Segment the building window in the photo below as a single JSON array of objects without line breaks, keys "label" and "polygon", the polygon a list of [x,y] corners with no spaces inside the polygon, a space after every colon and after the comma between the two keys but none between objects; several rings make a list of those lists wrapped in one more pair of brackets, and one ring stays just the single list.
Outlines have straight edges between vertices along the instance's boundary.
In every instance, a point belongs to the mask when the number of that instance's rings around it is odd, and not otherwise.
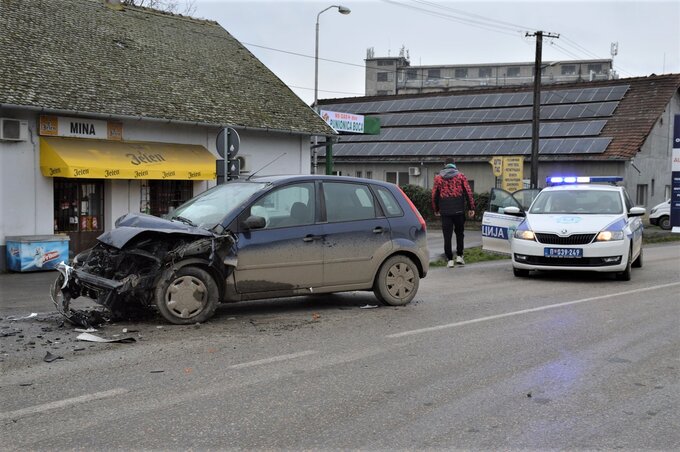
[{"label": "building window", "polygon": [[377,63],[378,66],[391,66],[395,63],[391,60],[378,60]]},{"label": "building window", "polygon": [[427,79],[430,80],[439,80],[441,77],[440,73],[440,69],[429,69]]},{"label": "building window", "polygon": [[377,75],[377,81],[380,82],[387,82],[388,80],[388,72],[378,72]]},{"label": "building window", "polygon": [[392,183],[400,186],[405,185],[409,183],[409,172],[386,172],[386,182]]},{"label": "building window", "polygon": [[638,184],[637,186],[636,197],[636,205],[640,206],[644,206],[647,204],[647,200],[648,188],[647,184]]},{"label": "building window", "polygon": [[595,74],[602,74],[602,64],[589,64],[588,67],[588,71],[589,73],[592,72]]},{"label": "building window", "polygon": [[468,76],[468,69],[466,68],[456,68],[454,72],[454,77],[458,79],[465,78],[469,77]]},{"label": "building window", "polygon": [[356,176],[357,178],[361,178],[362,176],[362,171],[356,171]]},{"label": "building window", "polygon": [[671,186],[669,185],[665,185],[664,190],[664,200],[670,199],[671,193]]},{"label": "building window", "polygon": [[366,171],[366,177],[367,179],[371,179],[373,178],[372,173],[372,171]]},{"label": "building window", "polygon": [[655,194],[655,179],[651,179],[651,191],[650,196],[653,198]]},{"label": "building window", "polygon": [[561,68],[561,74],[564,75],[576,75],[576,66],[574,65],[562,65]]},{"label": "building window", "polygon": [[479,76],[480,78],[484,78],[491,77],[492,75],[492,68],[479,68]]},{"label": "building window", "polygon": [[506,73],[508,77],[519,77],[520,75],[520,67],[508,67]]},{"label": "building window", "polygon": [[406,72],[406,79],[409,80],[414,80],[418,78],[418,74],[416,69],[408,69]]},{"label": "building window", "polygon": [[161,217],[170,213],[176,208],[193,197],[193,182],[189,180],[147,180],[142,182],[141,186],[140,207],[140,212],[156,216]]}]

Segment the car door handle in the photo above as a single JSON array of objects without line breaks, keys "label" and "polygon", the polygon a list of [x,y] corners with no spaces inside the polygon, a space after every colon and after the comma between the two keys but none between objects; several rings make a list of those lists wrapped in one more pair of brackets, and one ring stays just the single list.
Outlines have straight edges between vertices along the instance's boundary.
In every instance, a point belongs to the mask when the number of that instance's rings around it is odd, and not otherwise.
[{"label": "car door handle", "polygon": [[373,233],[378,234],[380,234],[384,232],[387,232],[388,230],[389,229],[385,228],[378,226],[380,227],[376,227],[373,229]]}]

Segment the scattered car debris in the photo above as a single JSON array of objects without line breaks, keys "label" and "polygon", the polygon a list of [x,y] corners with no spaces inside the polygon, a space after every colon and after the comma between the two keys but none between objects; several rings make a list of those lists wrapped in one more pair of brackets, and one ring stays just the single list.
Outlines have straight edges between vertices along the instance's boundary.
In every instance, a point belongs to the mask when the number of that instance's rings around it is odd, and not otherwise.
[{"label": "scattered car debris", "polygon": [[63,357],[62,356],[54,355],[51,352],[47,351],[45,357],[44,355],[43,361],[50,363],[56,360],[63,359]]},{"label": "scattered car debris", "polygon": [[104,343],[129,343],[136,342],[136,339],[132,337],[108,339],[88,333],[82,333],[75,338],[83,341],[93,342]]},{"label": "scattered car debris", "polygon": [[98,331],[97,329],[93,328],[89,328],[85,329],[81,328],[75,328],[74,331],[82,333],[90,333]]},{"label": "scattered car debris", "polygon": [[7,320],[14,321],[18,320],[22,320],[34,318],[38,316],[38,314],[36,313],[31,313],[31,314],[21,317],[17,317],[11,316],[7,317]]},{"label": "scattered car debris", "polygon": [[378,308],[378,305],[372,305],[366,304],[368,305],[360,306],[360,309],[371,309]]},{"label": "scattered car debris", "polygon": [[165,371],[163,370],[151,370],[150,373],[162,373]]}]

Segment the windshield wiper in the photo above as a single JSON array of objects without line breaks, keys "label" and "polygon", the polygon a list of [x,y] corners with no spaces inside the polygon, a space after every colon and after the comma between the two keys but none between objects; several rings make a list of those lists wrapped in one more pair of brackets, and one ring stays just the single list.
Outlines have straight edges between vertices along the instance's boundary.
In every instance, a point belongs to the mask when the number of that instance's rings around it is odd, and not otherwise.
[{"label": "windshield wiper", "polygon": [[190,220],[184,217],[180,216],[176,216],[171,218],[173,219],[171,220],[176,220],[191,226],[196,227],[198,226],[195,224]]}]

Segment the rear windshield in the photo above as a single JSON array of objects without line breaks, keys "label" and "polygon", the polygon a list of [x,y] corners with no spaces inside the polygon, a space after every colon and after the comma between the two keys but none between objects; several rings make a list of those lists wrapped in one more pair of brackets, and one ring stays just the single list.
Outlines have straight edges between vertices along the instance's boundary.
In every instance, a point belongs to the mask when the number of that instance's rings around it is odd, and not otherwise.
[{"label": "rear windshield", "polygon": [[204,228],[209,229],[220,223],[225,217],[247,200],[254,194],[266,187],[267,183],[239,182],[231,182],[213,188],[193,198],[177,208],[170,216],[171,220],[180,217],[184,220],[188,220],[195,225]]},{"label": "rear windshield", "polygon": [[542,191],[537,197],[530,210],[531,214],[620,214],[624,211],[620,193],[618,191],[606,190],[560,190],[558,191]]}]

